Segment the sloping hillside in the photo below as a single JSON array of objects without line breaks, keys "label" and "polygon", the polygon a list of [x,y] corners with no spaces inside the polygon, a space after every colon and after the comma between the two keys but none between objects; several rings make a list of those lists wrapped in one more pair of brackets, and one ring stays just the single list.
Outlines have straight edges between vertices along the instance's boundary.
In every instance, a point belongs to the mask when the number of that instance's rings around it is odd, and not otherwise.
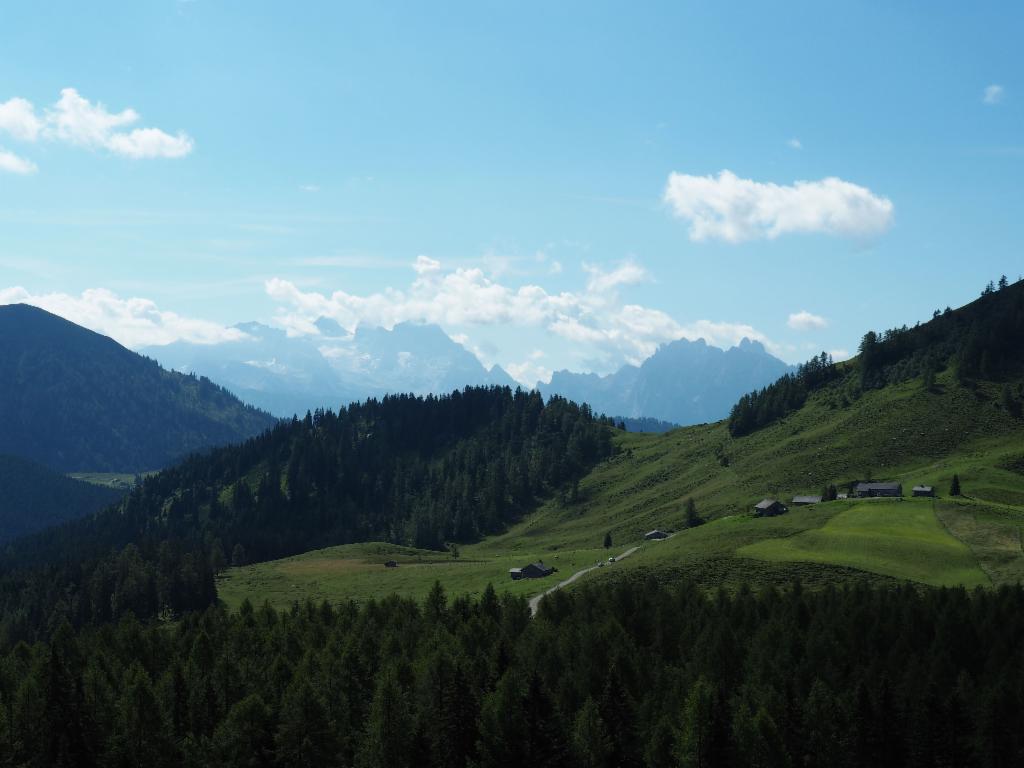
[{"label": "sloping hillside", "polygon": [[61,523],[97,512],[117,501],[123,493],[114,489],[71,479],[41,465],[19,457],[0,455],[0,543]]},{"label": "sloping hillside", "polygon": [[[457,590],[481,591],[489,581],[509,585],[506,569],[541,558],[568,573],[640,543],[641,549],[627,560],[587,574],[588,581],[614,573],[646,573],[664,580],[695,579],[709,587],[747,583],[785,584],[798,577],[808,584],[909,579],[928,584],[996,585],[1024,579],[1024,420],[1020,417],[1024,391],[1019,360],[1024,351],[986,355],[987,343],[999,348],[1013,341],[1023,286],[1017,284],[913,329],[876,334],[875,362],[865,374],[858,359],[778,386],[800,391],[800,402],[774,416],[768,408],[754,428],[735,436],[728,421],[684,428],[658,435],[619,433],[614,441],[618,452],[583,478],[574,499],[554,498],[509,531],[462,550],[460,562],[419,564],[400,575],[354,578],[367,560],[361,554],[329,550],[309,556],[299,569],[283,561],[227,573],[220,590],[231,601],[272,596],[285,603],[309,592],[319,598],[374,597],[393,589],[405,594],[424,596],[435,578]],[[751,516],[754,503],[767,496],[787,502],[797,494],[818,495],[831,485],[844,492],[855,480],[900,480],[907,498],[915,484],[935,485],[940,498],[881,502],[835,501],[799,509],[769,520]],[[644,532],[657,528],[676,532],[668,541],[643,543]],[[703,525],[686,529],[686,500],[692,499]],[[964,496],[951,498],[948,494],[953,474],[960,475]],[[538,593],[550,582],[510,586],[515,592]],[[608,551],[601,548],[605,533],[615,542]],[[973,364],[989,357],[985,371]]]},{"label": "sloping hillside", "polygon": [[60,471],[105,471],[138,472],[165,467],[191,452],[239,441],[263,431],[275,422],[271,416],[246,405],[209,380],[174,373],[102,336],[40,309],[25,305],[0,306],[0,452],[26,457]]}]

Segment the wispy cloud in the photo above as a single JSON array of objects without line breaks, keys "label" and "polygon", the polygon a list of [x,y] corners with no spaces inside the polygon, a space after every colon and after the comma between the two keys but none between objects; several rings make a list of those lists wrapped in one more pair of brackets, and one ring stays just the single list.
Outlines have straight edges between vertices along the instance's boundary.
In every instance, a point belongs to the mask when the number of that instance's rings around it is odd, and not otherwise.
[{"label": "wispy cloud", "polygon": [[84,98],[73,88],[64,88],[56,102],[39,114],[33,104],[24,98],[14,97],[0,104],[0,130],[16,140],[31,143],[44,140],[90,149],[104,149],[113,154],[134,159],[180,158],[192,153],[194,146],[194,140],[181,130],[173,135],[158,128],[148,127],[133,127],[140,119],[140,115],[131,107],[118,112],[111,112],[100,102],[91,102]]},{"label": "wispy cloud", "polygon": [[813,314],[805,310],[798,311],[800,312],[790,314],[788,318],[787,325],[794,330],[815,330],[827,328],[828,323],[826,319],[818,315]]},{"label": "wispy cloud", "polygon": [[33,174],[38,170],[36,165],[31,161],[21,157],[13,153],[0,148],[0,171],[23,175]]},{"label": "wispy cloud", "polygon": [[731,243],[760,239],[773,239],[790,233],[816,233],[862,238],[878,237],[892,225],[894,205],[889,199],[876,195],[867,188],[833,177],[815,181],[797,181],[790,185],[782,185],[739,178],[727,169],[714,176],[697,176],[679,173],[670,174],[664,193],[664,200],[677,217],[690,222],[689,234],[692,241],[720,240]]},{"label": "wispy cloud", "polygon": [[983,91],[982,98],[983,103],[987,105],[996,105],[1002,102],[1006,91],[1002,85],[992,84],[985,87]]},{"label": "wispy cloud", "polygon": [[787,141],[787,145],[792,149],[799,150],[803,148],[802,143],[798,138],[792,138]]},{"label": "wispy cloud", "polygon": [[21,286],[0,289],[0,304],[24,303],[39,307],[99,333],[109,336],[128,347],[133,348],[183,341],[200,344],[214,344],[243,339],[247,336],[237,329],[200,319],[184,317],[173,312],[162,310],[151,300],[140,298],[122,298],[107,289],[90,289],[77,296],[62,293],[32,294]]}]

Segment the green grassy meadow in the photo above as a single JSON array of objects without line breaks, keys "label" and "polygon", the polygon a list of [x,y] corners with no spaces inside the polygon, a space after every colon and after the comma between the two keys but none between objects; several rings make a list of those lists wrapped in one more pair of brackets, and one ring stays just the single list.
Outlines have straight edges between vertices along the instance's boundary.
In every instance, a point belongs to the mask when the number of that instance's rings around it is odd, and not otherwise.
[{"label": "green grassy meadow", "polygon": [[988,586],[992,584],[967,545],[950,534],[935,515],[931,499],[893,501],[873,500],[850,504],[820,527],[810,529],[789,537],[768,539],[741,547],[736,552],[737,556],[772,561],[829,563],[936,586]]},{"label": "green grassy meadow", "polygon": [[[1024,423],[1001,409],[996,385],[963,388],[946,373],[929,392],[917,380],[866,393],[851,403],[840,405],[829,391],[813,395],[802,410],[747,437],[731,438],[724,423],[686,427],[662,434],[620,433],[616,438],[618,453],[582,479],[578,502],[566,505],[552,498],[504,533],[461,548],[461,558],[381,544],[334,547],[278,561],[229,570],[220,581],[220,595],[229,606],[248,599],[284,606],[298,599],[362,600],[396,593],[420,598],[439,580],[450,594],[478,594],[489,583],[514,594],[533,595],[610,553],[601,547],[605,532],[612,532],[614,555],[638,543],[642,548],[626,561],[590,573],[576,584],[623,574],[667,580],[686,577],[708,587],[790,583],[796,577],[809,586],[852,582],[891,583],[907,580],[929,585],[987,586],[1024,580],[1021,534],[1024,523]],[[753,518],[752,505],[767,495],[788,502],[792,496],[867,478],[902,481],[907,497],[913,484],[935,485],[940,499],[866,502],[840,501],[800,508],[775,518]],[[538,559],[561,569],[556,578],[511,583],[507,569]],[[685,500],[692,496],[707,524],[682,531]],[[642,534],[653,528],[679,531],[671,540],[644,543]],[[953,473],[960,475],[964,497],[945,499]],[[396,569],[385,569],[382,562],[392,556],[402,564]]]},{"label": "green grassy meadow", "polygon": [[[128,473],[73,472],[67,475],[74,479],[96,485],[124,491],[130,490],[134,485],[137,475]],[[145,473],[144,476],[153,473]]]}]

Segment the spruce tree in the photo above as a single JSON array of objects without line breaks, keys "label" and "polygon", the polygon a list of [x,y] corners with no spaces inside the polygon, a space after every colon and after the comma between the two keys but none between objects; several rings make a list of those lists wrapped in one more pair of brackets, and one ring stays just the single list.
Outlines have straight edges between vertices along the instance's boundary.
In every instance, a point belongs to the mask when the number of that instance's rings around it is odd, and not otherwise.
[{"label": "spruce tree", "polygon": [[612,536],[610,531],[605,533],[603,545],[605,549],[610,549],[613,545]]},{"label": "spruce tree", "polygon": [[703,523],[703,519],[698,515],[694,499],[691,497],[685,501],[685,526],[688,528],[692,528],[700,525]]},{"label": "spruce tree", "polygon": [[961,496],[961,487],[960,480],[958,474],[954,474],[952,480],[950,490],[950,496]]},{"label": "spruce tree", "polygon": [[713,764],[713,734],[715,713],[714,690],[706,678],[702,677],[695,682],[687,696],[684,708],[683,725],[677,744],[676,756],[683,768],[710,768]]},{"label": "spruce tree", "polygon": [[395,670],[389,665],[379,674],[370,708],[362,744],[357,757],[357,768],[402,768],[411,764],[410,752],[412,729],[412,719],[404,692],[399,683]]},{"label": "spruce tree", "polygon": [[587,698],[576,717],[573,726],[571,746],[579,768],[604,768],[608,766],[612,753],[612,744],[604,722],[601,718],[598,707],[592,698]]},{"label": "spruce tree", "polygon": [[298,674],[286,691],[281,701],[278,725],[275,738],[277,763],[283,765],[316,768],[332,762],[338,751],[334,732],[321,699],[306,679]]}]

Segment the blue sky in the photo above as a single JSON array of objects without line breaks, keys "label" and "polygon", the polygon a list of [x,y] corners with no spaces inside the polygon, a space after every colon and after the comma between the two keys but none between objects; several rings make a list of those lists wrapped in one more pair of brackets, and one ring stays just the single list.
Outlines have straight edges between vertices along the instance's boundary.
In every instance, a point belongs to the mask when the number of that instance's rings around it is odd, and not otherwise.
[{"label": "blue sky", "polygon": [[702,336],[723,347],[752,335],[791,363],[822,349],[853,351],[863,331],[926,319],[935,308],[971,301],[989,279],[1024,272],[1020,218],[1024,194],[1024,69],[1019,41],[1024,12],[1016,3],[643,3],[282,3],[151,0],[142,3],[6,2],[0,10],[0,300],[35,302],[137,347],[182,338],[212,343],[231,339],[233,323],[256,319],[306,334],[317,314],[331,314],[344,324],[436,320],[488,363],[499,362],[527,382],[558,368],[604,371],[643,357],[668,338]]}]

